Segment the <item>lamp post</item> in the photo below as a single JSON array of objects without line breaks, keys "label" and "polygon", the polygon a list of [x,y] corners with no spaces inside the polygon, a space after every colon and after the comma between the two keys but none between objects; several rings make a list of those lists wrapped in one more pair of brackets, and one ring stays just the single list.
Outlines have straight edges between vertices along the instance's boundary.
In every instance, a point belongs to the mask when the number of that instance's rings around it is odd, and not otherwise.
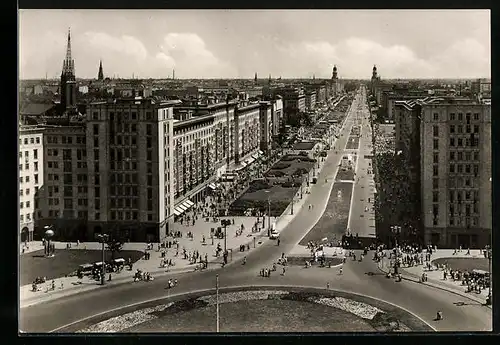
[{"label": "lamp post", "polygon": [[294,203],[294,199],[295,195],[292,196],[291,205],[291,215],[295,214],[294,213],[293,205]]},{"label": "lamp post", "polygon": [[53,257],[53,252],[51,246],[51,239],[54,235],[53,227],[51,226],[45,226],[44,228],[46,229],[45,234],[46,239],[47,237],[46,253],[46,257]]},{"label": "lamp post", "polygon": [[395,252],[394,265],[394,274],[397,274],[398,272],[398,261],[397,236],[400,234],[401,230],[401,226],[391,226],[391,231],[394,235],[395,246],[394,248]]},{"label": "lamp post", "polygon": [[219,333],[219,326],[220,322],[219,313],[219,276],[217,273],[216,278],[216,332]]},{"label": "lamp post", "polygon": [[266,190],[265,192],[268,193],[268,199],[267,197],[268,207],[268,237],[270,236],[271,230],[271,225],[270,220],[271,222],[270,205],[270,190]]},{"label": "lamp post", "polygon": [[102,241],[102,270],[101,281],[101,285],[104,285],[105,283],[105,274],[106,272],[105,267],[106,269],[105,260],[105,243],[109,236],[108,234],[100,234],[96,236]]},{"label": "lamp post", "polygon": [[490,246],[488,245],[485,252],[488,260],[489,274],[488,292],[488,296],[486,302],[487,305],[491,305],[492,303],[492,293],[491,289],[492,285],[492,273],[491,268],[492,254],[492,250]]}]

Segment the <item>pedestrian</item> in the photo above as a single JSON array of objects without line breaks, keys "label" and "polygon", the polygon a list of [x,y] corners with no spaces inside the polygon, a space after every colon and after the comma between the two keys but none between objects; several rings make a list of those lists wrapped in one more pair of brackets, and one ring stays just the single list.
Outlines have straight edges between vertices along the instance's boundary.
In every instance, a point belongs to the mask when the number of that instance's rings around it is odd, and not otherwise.
[{"label": "pedestrian", "polygon": [[282,269],[282,275],[285,276],[286,269],[284,266]]},{"label": "pedestrian", "polygon": [[277,242],[278,247],[280,244],[280,240],[278,237]]},{"label": "pedestrian", "polygon": [[343,273],[343,266],[341,266],[339,270],[339,275],[342,275]]}]

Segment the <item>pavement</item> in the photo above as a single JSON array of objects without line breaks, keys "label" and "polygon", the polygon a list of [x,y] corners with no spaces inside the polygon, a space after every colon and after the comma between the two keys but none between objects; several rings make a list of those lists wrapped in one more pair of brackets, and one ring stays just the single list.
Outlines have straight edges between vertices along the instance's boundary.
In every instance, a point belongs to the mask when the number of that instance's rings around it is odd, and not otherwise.
[{"label": "pavement", "polygon": [[[259,277],[259,272],[262,268],[270,267],[282,253],[291,253],[297,244],[314,225],[324,212],[341,155],[329,153],[316,185],[311,186],[307,202],[315,205],[314,209],[302,208],[296,210],[296,215],[281,232],[279,247],[276,241],[263,239],[261,244],[247,253],[235,252],[232,261],[223,268],[186,274],[171,273],[167,276],[161,276],[151,282],[142,282],[104,287],[66,296],[23,308],[20,314],[20,329],[25,332],[50,332],[70,324],[79,322],[112,311],[119,313],[120,309],[133,305],[138,309],[143,302],[168,298],[177,295],[215,287],[215,272],[219,277],[220,288],[249,285],[325,287],[328,282],[331,289],[361,294],[386,301],[410,311],[439,331],[481,331],[492,330],[492,310],[470,300],[444,290],[406,280],[397,283],[380,272],[376,263],[368,259],[370,254],[361,262],[348,260],[343,266],[343,274],[339,274],[339,268],[320,268],[286,267],[286,275],[275,274],[270,278]],[[172,289],[165,289],[168,278],[178,279],[179,285]],[[444,313],[444,320],[434,321],[437,309]],[[348,139],[344,136],[339,138],[343,143]],[[242,260],[244,256],[248,257],[244,266]],[[348,126],[352,120],[352,115],[346,122]],[[324,178],[333,176],[330,181],[326,182]]]},{"label": "pavement", "polygon": [[[483,289],[480,294],[466,292],[466,286],[461,285],[461,281],[455,281],[451,279],[443,280],[443,269],[435,267],[430,271],[422,265],[416,265],[418,266],[406,267],[400,267],[401,274],[403,279],[424,285],[433,287],[451,292],[458,295],[477,302],[478,303],[485,304],[488,294],[488,289]],[[484,257],[480,250],[471,250],[471,255],[467,255],[465,250],[454,255],[452,249],[439,249],[431,255],[431,261],[443,258],[448,258],[452,259],[457,258],[464,258],[471,259]],[[391,267],[388,259],[387,258],[379,263],[379,269],[385,273],[389,271]],[[423,272],[427,274],[428,281],[424,282],[419,282]]]}]

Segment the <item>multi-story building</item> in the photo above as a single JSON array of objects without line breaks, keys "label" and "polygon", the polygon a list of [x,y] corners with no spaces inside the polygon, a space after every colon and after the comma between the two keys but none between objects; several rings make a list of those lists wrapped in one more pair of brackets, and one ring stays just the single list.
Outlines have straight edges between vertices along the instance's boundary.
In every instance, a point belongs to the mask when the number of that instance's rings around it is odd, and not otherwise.
[{"label": "multi-story building", "polygon": [[171,158],[174,154],[172,142],[174,137],[173,130],[174,125],[173,104],[169,102],[157,102],[152,99],[143,99],[138,98],[91,103],[87,110],[86,132],[88,159],[88,217],[90,237],[103,232],[114,232],[133,241],[160,241],[166,236],[174,210],[174,169]]},{"label": "multi-story building", "polygon": [[299,88],[282,88],[274,91],[274,94],[282,96],[283,104],[284,111],[285,123],[289,123],[293,121],[297,117],[299,113],[305,112],[306,108],[306,104],[304,91]]},{"label": "multi-story building", "polygon": [[36,231],[37,237],[43,237],[43,226],[54,226],[56,238],[83,239],[87,231],[87,223],[88,177],[85,123],[69,123],[62,126],[45,126],[44,133],[43,158],[44,162],[43,177],[44,183],[40,188],[37,208]]},{"label": "multi-story building", "polygon": [[234,115],[234,128],[235,138],[234,136],[235,163],[239,163],[242,158],[259,149],[261,132],[260,131],[260,114],[261,104],[257,103],[241,106],[237,106]]},{"label": "multi-story building", "polygon": [[259,119],[260,125],[260,150],[267,154],[271,149],[272,135],[273,127],[272,122],[273,108],[273,104],[267,101],[265,102],[260,102],[260,115]]},{"label": "multi-story building", "polygon": [[[173,148],[173,159],[172,159],[174,179],[173,185],[174,187],[173,191],[176,205],[181,204],[186,200],[200,201],[204,195],[205,189],[208,182],[213,180],[215,176],[214,145],[214,128],[215,116],[209,113],[204,115],[196,116],[192,116],[192,111],[187,111],[188,115],[181,120],[175,120],[174,124],[173,141],[171,144]],[[177,210],[177,215],[182,214],[181,210]],[[176,108],[174,112],[178,111]]]},{"label": "multi-story building", "polygon": [[20,233],[22,242],[32,241],[34,236],[34,222],[37,216],[37,203],[39,199],[39,194],[44,182],[44,166],[43,143],[43,128],[35,126],[21,126],[19,132],[19,219]]},{"label": "multi-story building", "polygon": [[316,103],[316,92],[312,90],[308,89],[306,89],[305,94],[305,102],[306,110],[311,111],[312,111],[315,109]]},{"label": "multi-story building", "polygon": [[490,242],[492,225],[491,182],[491,106],[470,101],[445,100],[441,102],[422,105],[421,135],[420,139],[421,155],[421,183],[423,222],[425,229],[425,241],[439,246],[473,248],[482,247]]}]

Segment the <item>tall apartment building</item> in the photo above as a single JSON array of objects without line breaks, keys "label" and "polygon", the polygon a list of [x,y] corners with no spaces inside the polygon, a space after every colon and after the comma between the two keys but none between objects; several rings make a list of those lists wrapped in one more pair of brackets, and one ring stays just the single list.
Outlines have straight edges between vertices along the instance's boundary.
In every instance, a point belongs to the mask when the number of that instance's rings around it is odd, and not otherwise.
[{"label": "tall apartment building", "polygon": [[316,92],[312,90],[308,89],[305,92],[305,102],[306,110],[311,111],[315,109],[316,103]]},{"label": "tall apartment building", "polygon": [[34,222],[37,215],[37,204],[40,190],[44,183],[43,128],[35,126],[21,126],[19,130],[19,205],[20,212],[19,215],[19,225],[21,240],[23,242],[32,241],[34,236]]},{"label": "tall apartment building", "polygon": [[88,159],[88,231],[91,238],[102,232],[115,232],[132,241],[160,241],[166,236],[174,211],[174,168],[172,164],[173,150],[173,135],[174,119],[172,102],[157,102],[152,99],[127,99],[107,102],[92,102],[87,109],[86,131]]},{"label": "tall apartment building", "polygon": [[491,179],[491,106],[469,102],[444,101],[423,105],[422,110],[421,137],[421,186],[423,221],[425,229],[425,241],[444,247],[464,247],[479,248],[489,243],[492,228]]},{"label": "tall apartment building", "polygon": [[85,123],[71,124],[63,126],[45,126],[44,131],[43,154],[44,165],[43,174],[43,184],[40,188],[37,209],[36,235],[40,239],[43,235],[43,226],[53,226],[56,230],[56,238],[78,238],[83,239],[87,231],[88,207],[87,209],[88,193],[88,180],[87,157]]}]

